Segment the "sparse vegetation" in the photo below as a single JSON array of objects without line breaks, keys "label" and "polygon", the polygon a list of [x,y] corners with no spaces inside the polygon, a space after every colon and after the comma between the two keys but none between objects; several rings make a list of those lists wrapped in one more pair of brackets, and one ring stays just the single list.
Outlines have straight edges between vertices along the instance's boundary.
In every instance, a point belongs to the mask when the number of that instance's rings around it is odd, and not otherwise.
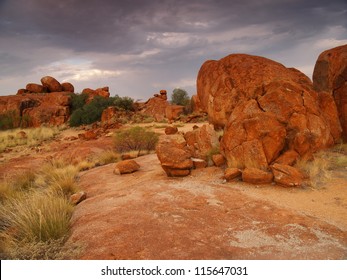
[{"label": "sparse vegetation", "polygon": [[19,176],[8,178],[0,183],[0,238],[1,248],[0,253],[3,258],[26,259],[53,259],[63,255],[62,246],[69,230],[69,222],[73,210],[73,206],[69,201],[69,195],[79,190],[76,183],[78,170],[76,166],[68,165],[61,161],[52,161],[43,166],[42,169],[37,172],[28,171]]},{"label": "sparse vegetation", "polygon": [[88,95],[86,94],[79,94],[81,95],[72,94],[72,101],[71,105],[72,113],[70,119],[70,125],[74,127],[75,126],[79,126],[85,124],[90,124],[97,121],[100,121],[103,110],[110,106],[115,106],[121,110],[132,111],[133,109],[133,99],[126,97],[120,97],[117,95],[114,97],[106,98],[99,96],[95,96],[90,103],[86,104],[86,102]]},{"label": "sparse vegetation", "polygon": [[122,109],[126,111],[133,111],[134,109],[133,105],[134,101],[132,98],[125,96],[127,97],[120,97],[117,95],[114,96],[116,97],[112,97],[113,101],[113,105],[120,109]]},{"label": "sparse vegetation", "polygon": [[313,160],[309,161],[305,160],[300,160],[296,163],[296,167],[302,171],[309,179],[309,185],[314,188],[318,188],[328,182],[332,177],[331,171],[338,169],[347,169],[347,153],[346,144],[339,144],[329,150],[319,152],[314,155]]},{"label": "sparse vegetation", "polygon": [[38,128],[18,129],[9,130],[5,131],[0,131],[0,152],[3,152],[5,149],[22,145],[27,145],[31,147],[38,145],[42,142],[53,138],[59,134],[59,127],[45,127],[43,126]]},{"label": "sparse vegetation", "polygon": [[71,106],[71,111],[73,112],[78,109],[82,108],[86,103],[87,97],[88,99],[88,94],[84,93],[80,94],[76,94],[75,93],[71,94],[71,103],[70,108]]},{"label": "sparse vegetation", "polygon": [[16,112],[17,111],[12,110],[10,111],[9,111],[4,114],[0,114],[0,130],[12,129],[17,127],[20,125],[20,121],[21,121]]},{"label": "sparse vegetation", "polygon": [[142,150],[148,152],[155,149],[156,144],[158,140],[158,136],[155,132],[149,131],[142,127],[137,126],[126,130],[121,131],[115,134],[114,138],[114,142],[116,151],[120,153],[132,151],[137,151],[139,156]]}]

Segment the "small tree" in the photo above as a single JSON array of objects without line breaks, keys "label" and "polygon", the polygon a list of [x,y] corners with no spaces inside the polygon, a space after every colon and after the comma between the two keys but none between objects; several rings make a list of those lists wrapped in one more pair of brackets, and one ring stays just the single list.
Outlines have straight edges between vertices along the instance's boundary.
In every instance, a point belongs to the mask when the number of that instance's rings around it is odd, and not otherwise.
[{"label": "small tree", "polygon": [[173,104],[185,106],[189,104],[190,100],[189,96],[186,90],[178,88],[175,88],[171,97],[171,100]]},{"label": "small tree", "polygon": [[114,139],[115,149],[120,153],[132,151],[138,151],[139,156],[141,152],[145,150],[148,152],[155,149],[156,144],[159,138],[155,132],[149,131],[141,127],[137,126],[127,130],[121,131],[114,135]]}]

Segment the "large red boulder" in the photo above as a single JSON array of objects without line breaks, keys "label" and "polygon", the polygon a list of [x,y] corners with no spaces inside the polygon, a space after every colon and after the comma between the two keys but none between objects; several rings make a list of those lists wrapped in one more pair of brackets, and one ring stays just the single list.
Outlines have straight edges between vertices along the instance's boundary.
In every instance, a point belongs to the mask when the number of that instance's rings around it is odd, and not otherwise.
[{"label": "large red boulder", "polygon": [[46,76],[41,78],[41,82],[44,87],[48,89],[49,92],[60,92],[62,91],[62,87],[60,83],[54,78],[50,76]]},{"label": "large red boulder", "polygon": [[[342,134],[344,141],[347,141],[347,45],[343,45],[332,49],[327,50],[320,54],[316,62],[313,75],[313,84],[316,91],[324,93],[325,92],[333,96],[337,107],[338,114],[341,124],[343,130]],[[331,109],[330,105],[328,109],[323,112],[327,115],[331,114],[335,115],[335,111]],[[328,97],[324,97],[325,100]]]},{"label": "large red boulder", "polygon": [[[242,54],[232,54],[218,61],[208,61],[203,64],[199,72],[197,82],[198,94],[202,107],[209,115],[209,121],[216,126],[225,127],[221,143],[221,150],[228,162],[228,167],[245,168],[255,168],[266,171],[271,163],[288,150],[295,150],[301,157],[308,158],[317,150],[331,146],[340,138],[338,127],[338,120],[332,113],[332,119],[328,120],[322,109],[322,103],[317,92],[313,88],[313,84],[306,76],[296,69],[287,68],[280,63],[261,57]],[[334,108],[334,104],[329,99],[324,101]]]}]

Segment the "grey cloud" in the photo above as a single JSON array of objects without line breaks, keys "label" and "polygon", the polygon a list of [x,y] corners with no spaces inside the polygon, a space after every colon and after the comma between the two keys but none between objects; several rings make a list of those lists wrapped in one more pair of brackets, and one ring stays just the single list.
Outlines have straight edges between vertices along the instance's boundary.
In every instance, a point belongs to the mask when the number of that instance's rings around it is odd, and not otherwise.
[{"label": "grey cloud", "polygon": [[[296,52],[308,53],[310,42],[332,35],[329,28],[340,26],[342,31],[334,34],[334,39],[343,40],[347,39],[347,4],[345,0],[305,0],[241,0],[234,1],[226,0],[158,0],[154,1],[138,0],[119,1],[109,0],[6,0],[0,2],[0,76],[22,75],[40,66],[48,66],[52,63],[72,57],[82,58],[90,62],[92,68],[114,71],[119,70],[131,73],[146,73],[146,79],[138,79],[147,84],[147,92],[155,90],[151,85],[159,81],[169,83],[171,79],[177,81],[184,78],[192,79],[203,62],[208,59],[218,59],[232,52],[245,52],[277,58],[285,54],[283,61],[297,61],[293,56],[304,57]],[[115,81],[115,86],[120,85],[126,91],[134,78],[120,76]],[[306,46],[305,50],[297,50],[296,46]],[[63,76],[67,77],[72,73],[67,70]],[[141,87],[131,90],[137,91]]]}]

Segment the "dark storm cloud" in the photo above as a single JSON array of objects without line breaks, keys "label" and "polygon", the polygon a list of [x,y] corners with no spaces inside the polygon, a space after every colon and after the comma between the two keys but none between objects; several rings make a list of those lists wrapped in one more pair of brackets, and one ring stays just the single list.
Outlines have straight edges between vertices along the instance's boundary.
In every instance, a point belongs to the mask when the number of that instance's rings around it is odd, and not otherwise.
[{"label": "dark storm cloud", "polygon": [[[319,42],[323,45],[314,50],[319,51],[326,45],[330,47],[333,43],[323,40],[332,40],[344,42],[347,38],[347,4],[345,0],[322,1],[298,0],[245,0],[241,1],[219,0],[165,0],[156,1],[136,0],[121,1],[107,0],[25,0],[0,0],[0,87],[4,87],[4,77],[10,78],[27,73],[34,74],[42,70],[60,74],[64,78],[75,71],[79,71],[88,77],[87,72],[103,75],[115,77],[126,87],[127,82],[132,81],[131,73],[142,73],[149,84],[158,84],[154,78],[158,78],[162,84],[169,83],[170,79],[178,81],[195,78],[200,64],[207,59],[217,59],[233,52],[243,52],[279,58],[284,62],[289,61],[295,63],[295,56],[300,56],[300,51],[305,52],[310,45]],[[304,54],[302,56],[301,63],[306,63]],[[59,67],[65,68],[65,72],[59,72]],[[6,86],[10,85],[9,79]]]}]

